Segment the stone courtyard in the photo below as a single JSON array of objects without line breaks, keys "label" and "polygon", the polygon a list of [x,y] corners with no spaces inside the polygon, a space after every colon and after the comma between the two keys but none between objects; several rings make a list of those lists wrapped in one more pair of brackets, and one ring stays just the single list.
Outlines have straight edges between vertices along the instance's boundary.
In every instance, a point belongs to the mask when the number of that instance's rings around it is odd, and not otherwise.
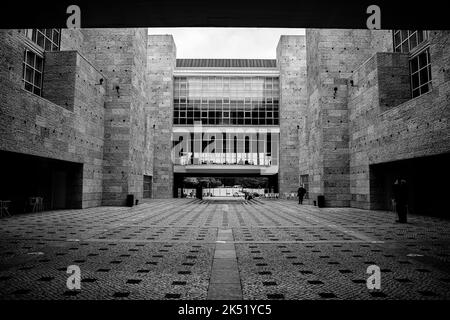
[{"label": "stone courtyard", "polygon": [[[408,224],[396,224],[394,213],[384,211],[372,211],[348,208],[320,208],[285,200],[218,201],[191,199],[150,200],[135,207],[101,207],[78,210],[62,210],[18,215],[0,219],[0,299],[215,299],[291,299],[450,299],[450,221],[430,217],[410,215]],[[78,265],[81,271],[81,289],[73,291],[66,289],[67,269],[71,265]],[[369,276],[365,271],[370,264],[381,268],[381,290],[369,290],[365,283]]]}]

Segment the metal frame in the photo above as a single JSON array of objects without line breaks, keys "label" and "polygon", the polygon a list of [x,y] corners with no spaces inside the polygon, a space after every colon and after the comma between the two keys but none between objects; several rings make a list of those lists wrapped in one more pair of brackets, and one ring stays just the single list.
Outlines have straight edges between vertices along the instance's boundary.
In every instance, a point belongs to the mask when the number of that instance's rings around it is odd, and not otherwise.
[{"label": "metal frame", "polygon": [[[394,52],[401,52],[409,54],[410,84],[411,97],[415,98],[432,91],[432,84],[431,65],[429,47],[429,32],[420,30],[393,30],[393,46]],[[419,64],[419,56],[425,52],[426,62],[422,67]],[[420,72],[425,69],[427,69],[427,81],[422,82]],[[417,58],[418,70],[413,72],[412,65]],[[414,87],[413,78],[417,75],[418,79],[418,85]],[[414,37],[418,40],[415,45],[410,42]],[[422,33],[422,39],[419,43],[419,34]],[[396,41],[396,36],[400,38],[400,42]],[[407,47],[407,51],[404,50],[405,43]]]},{"label": "metal frame", "polygon": [[[61,29],[22,29],[23,32],[22,39],[26,47],[24,51],[22,80],[24,89],[39,96],[42,96],[43,73],[44,61],[44,55],[45,51],[58,51],[60,49],[61,35]],[[26,71],[31,69],[32,71],[31,82],[27,80]],[[28,56],[30,55],[34,55],[33,62],[29,61]],[[40,79],[36,82],[36,74],[40,73]],[[53,40],[55,35],[57,35],[56,42]],[[40,45],[40,38],[43,42],[43,46]],[[49,30],[51,30],[51,39],[49,36]],[[50,45],[50,50],[45,49]],[[38,66],[39,62],[41,66]]]},{"label": "metal frame", "polygon": [[257,75],[247,76],[198,75],[194,76],[174,76],[174,109],[173,113],[174,125],[193,125],[195,121],[201,121],[203,125],[279,125],[279,108],[280,92],[278,76],[263,76]]}]

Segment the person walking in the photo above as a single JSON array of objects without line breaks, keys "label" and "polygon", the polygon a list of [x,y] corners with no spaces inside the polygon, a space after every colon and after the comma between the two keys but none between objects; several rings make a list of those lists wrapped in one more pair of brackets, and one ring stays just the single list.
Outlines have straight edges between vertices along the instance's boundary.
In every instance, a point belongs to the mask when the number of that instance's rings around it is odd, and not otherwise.
[{"label": "person walking", "polygon": [[408,192],[406,180],[402,179],[397,179],[394,184],[394,195],[395,205],[398,217],[398,221],[397,219],[396,222],[403,223],[407,223],[407,204]]},{"label": "person walking", "polygon": [[306,190],[302,184],[298,189],[297,193],[298,197],[299,204],[302,204],[305,193],[306,195]]}]

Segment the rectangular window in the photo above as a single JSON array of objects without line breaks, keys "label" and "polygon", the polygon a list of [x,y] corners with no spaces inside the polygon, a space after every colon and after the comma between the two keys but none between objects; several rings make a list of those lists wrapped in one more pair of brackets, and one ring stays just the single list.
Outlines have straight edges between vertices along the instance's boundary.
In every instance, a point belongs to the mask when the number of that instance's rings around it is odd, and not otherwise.
[{"label": "rectangular window", "polygon": [[[180,105],[180,110],[184,110],[181,107],[186,101],[185,97],[189,99],[187,113],[180,114],[178,120],[174,119],[174,123],[184,124],[192,122],[193,118],[197,119],[202,118],[202,123],[215,124],[251,124],[270,125],[278,123],[278,117],[279,85],[279,81],[277,77],[262,77],[258,76],[250,77],[175,77],[174,82],[174,104]],[[255,118],[251,108],[261,107]],[[194,104],[189,103],[193,97]],[[195,109],[194,113],[188,112]],[[183,116],[186,120],[180,120]],[[173,116],[177,117],[176,112]]]},{"label": "rectangular window", "polygon": [[25,33],[26,37],[39,46],[44,51],[58,51],[60,47],[60,29],[25,29]]},{"label": "rectangular window", "polygon": [[431,67],[429,53],[429,47],[427,49],[421,52],[410,59],[411,86],[412,94],[412,98],[417,97],[431,90]]},{"label": "rectangular window", "polygon": [[413,51],[426,40],[428,40],[428,32],[421,30],[393,30],[394,35],[393,39],[394,47],[394,51],[397,52],[408,53]]},{"label": "rectangular window", "polygon": [[23,29],[24,33],[27,40],[25,42],[26,48],[24,52],[23,67],[23,74],[22,81],[25,89],[28,91],[40,96],[42,95],[42,84],[43,76],[44,54],[45,51],[58,51],[60,47],[60,29]]},{"label": "rectangular window", "polygon": [[148,176],[144,175],[143,178],[143,197],[144,199],[149,198],[151,198],[152,184],[152,176]]},{"label": "rectangular window", "polygon": [[24,84],[24,88],[29,91],[37,95],[41,95],[42,89],[42,84],[43,62],[43,58],[37,54],[30,50],[26,49],[24,54],[23,69],[23,75],[22,79]]},{"label": "rectangular window", "polygon": [[421,30],[394,30],[393,35],[394,51],[396,52],[409,53],[410,59],[411,93],[413,98],[417,97],[430,91],[432,83],[431,78],[431,68],[428,38],[428,32]]}]

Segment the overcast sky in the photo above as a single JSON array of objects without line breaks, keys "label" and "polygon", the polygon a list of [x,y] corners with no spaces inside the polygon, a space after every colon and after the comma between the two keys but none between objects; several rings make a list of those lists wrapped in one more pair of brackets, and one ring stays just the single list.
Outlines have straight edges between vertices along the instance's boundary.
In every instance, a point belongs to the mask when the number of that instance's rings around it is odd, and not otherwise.
[{"label": "overcast sky", "polygon": [[177,50],[177,58],[245,58],[276,59],[276,48],[280,35],[304,35],[305,29],[277,28],[149,28],[149,34],[169,34],[173,35]]}]

